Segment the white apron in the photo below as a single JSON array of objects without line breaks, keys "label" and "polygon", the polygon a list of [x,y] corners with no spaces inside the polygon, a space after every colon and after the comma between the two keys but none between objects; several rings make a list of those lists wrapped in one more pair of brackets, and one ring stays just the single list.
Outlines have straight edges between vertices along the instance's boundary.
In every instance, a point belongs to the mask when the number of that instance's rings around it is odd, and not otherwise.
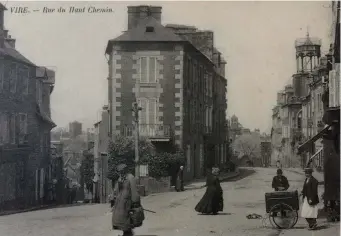
[{"label": "white apron", "polygon": [[318,209],[317,205],[313,206],[309,205],[307,198],[305,196],[303,203],[301,213],[301,217],[304,218],[317,218],[318,214]]}]

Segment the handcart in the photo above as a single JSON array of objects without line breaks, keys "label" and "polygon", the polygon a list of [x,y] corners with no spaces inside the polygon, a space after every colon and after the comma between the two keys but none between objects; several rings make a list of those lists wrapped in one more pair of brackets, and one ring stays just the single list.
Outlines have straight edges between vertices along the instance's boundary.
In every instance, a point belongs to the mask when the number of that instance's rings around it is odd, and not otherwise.
[{"label": "handcart", "polygon": [[266,213],[268,213],[270,222],[272,226],[281,229],[286,229],[293,228],[296,224],[298,220],[299,202],[299,195],[297,190],[295,191],[280,191],[265,193]]}]

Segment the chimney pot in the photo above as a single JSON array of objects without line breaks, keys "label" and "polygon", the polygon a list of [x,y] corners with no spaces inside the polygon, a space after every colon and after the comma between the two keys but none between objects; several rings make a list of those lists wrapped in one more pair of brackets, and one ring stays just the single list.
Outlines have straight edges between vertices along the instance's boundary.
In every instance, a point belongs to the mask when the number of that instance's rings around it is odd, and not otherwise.
[{"label": "chimney pot", "polygon": [[161,23],[161,19],[162,7],[155,6],[151,6],[141,5],[139,6],[128,6],[128,30],[129,30],[136,27],[139,23],[142,20],[149,16],[153,17],[154,18]]},{"label": "chimney pot", "polygon": [[14,39],[10,37],[9,38],[5,38],[5,40],[9,45],[10,43],[11,48],[15,48],[15,45],[16,39]]}]

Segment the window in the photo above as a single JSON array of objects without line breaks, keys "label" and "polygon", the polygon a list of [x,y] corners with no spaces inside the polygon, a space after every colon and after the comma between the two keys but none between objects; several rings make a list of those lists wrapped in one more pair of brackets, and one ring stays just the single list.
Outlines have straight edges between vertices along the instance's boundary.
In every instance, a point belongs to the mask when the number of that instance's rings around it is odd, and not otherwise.
[{"label": "window", "polygon": [[187,168],[187,172],[190,172],[191,162],[191,152],[190,145],[187,145],[187,151],[186,156],[187,162],[186,164]]},{"label": "window", "polygon": [[22,113],[20,114],[19,115],[19,144],[23,144],[26,140],[26,137],[25,137],[27,133],[27,114]]},{"label": "window", "polygon": [[42,103],[42,85],[41,81],[37,79],[36,82],[36,99],[39,105],[43,104]]},{"label": "window", "polygon": [[10,69],[9,73],[10,87],[10,91],[11,93],[15,93],[16,92],[17,76],[17,67],[16,63],[12,63],[10,66],[9,71]]},{"label": "window", "polygon": [[16,142],[16,116],[15,114],[11,114],[10,117],[10,123],[9,130],[10,142],[11,144],[15,144]]},{"label": "window", "polygon": [[146,32],[154,32],[154,27],[150,26],[147,26],[146,28]]},{"label": "window", "polygon": [[157,69],[157,58],[155,57],[141,57],[140,60],[140,83],[156,83]]},{"label": "window", "polygon": [[1,62],[0,67],[0,93],[3,89],[4,79],[4,71],[5,67],[3,63],[4,62]]},{"label": "window", "polygon": [[23,89],[22,93],[24,94],[28,94],[29,80],[29,69],[28,67],[24,67],[21,71],[21,80],[20,82],[22,83]]},{"label": "window", "polygon": [[45,152],[44,151],[44,133],[41,133],[40,136],[40,145],[41,153]]},{"label": "window", "polygon": [[139,99],[139,107],[143,108],[140,112],[139,119],[139,127],[141,135],[144,135],[146,131],[148,135],[153,135],[155,131],[156,127],[157,115],[157,101],[156,99],[146,98],[143,98]]},{"label": "window", "polygon": [[0,113],[0,144],[5,144],[9,142],[9,128],[8,130],[9,125],[8,114],[6,113]]}]

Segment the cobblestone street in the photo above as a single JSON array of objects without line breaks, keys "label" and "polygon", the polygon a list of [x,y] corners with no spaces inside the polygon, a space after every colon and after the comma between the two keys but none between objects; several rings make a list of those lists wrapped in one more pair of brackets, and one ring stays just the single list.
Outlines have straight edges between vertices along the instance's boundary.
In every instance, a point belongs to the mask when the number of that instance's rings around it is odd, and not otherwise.
[{"label": "cobblestone street", "polygon": [[[339,229],[339,224],[327,224],[324,219],[319,219],[321,230],[312,232],[307,230],[304,219],[300,219],[294,229],[279,231],[271,228],[269,224],[264,228],[260,219],[247,220],[246,215],[253,213],[265,215],[264,193],[271,191],[271,184],[272,178],[275,173],[275,169],[265,169],[258,168],[252,169],[241,170],[241,176],[228,182],[223,183],[225,206],[224,212],[216,216],[205,216],[199,215],[194,211],[194,207],[204,193],[205,189],[191,190],[183,192],[174,192],[151,195],[142,199],[144,207],[157,212],[156,214],[146,212],[146,220],[144,225],[136,230],[136,236],[149,235],[168,236],[172,235],[191,236],[225,235],[234,236],[265,236],[282,235],[287,236],[304,235],[336,235]],[[108,205],[88,205],[44,210],[0,217],[0,235],[15,236],[31,235],[36,236],[100,236],[119,235],[120,232],[112,231],[110,222],[111,218]],[[291,186],[289,190],[301,189],[304,176],[294,172],[284,170],[284,174],[288,177]],[[322,194],[323,188],[318,194]]]}]

